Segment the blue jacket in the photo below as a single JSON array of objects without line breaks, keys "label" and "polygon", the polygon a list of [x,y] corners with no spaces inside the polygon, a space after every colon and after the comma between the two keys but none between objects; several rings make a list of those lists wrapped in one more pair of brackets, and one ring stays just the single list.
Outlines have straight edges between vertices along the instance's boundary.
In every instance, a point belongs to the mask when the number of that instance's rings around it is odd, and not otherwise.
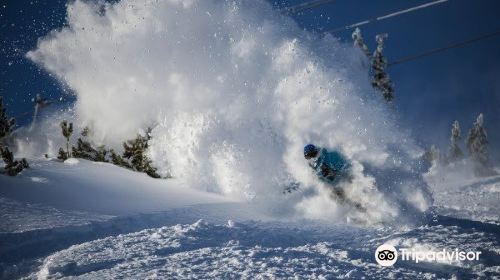
[{"label": "blue jacket", "polygon": [[340,179],[345,178],[348,174],[350,165],[343,155],[336,151],[327,151],[326,149],[322,148],[316,158],[310,160],[309,164],[314,170],[318,177],[323,181],[329,184],[333,184],[337,183]]}]

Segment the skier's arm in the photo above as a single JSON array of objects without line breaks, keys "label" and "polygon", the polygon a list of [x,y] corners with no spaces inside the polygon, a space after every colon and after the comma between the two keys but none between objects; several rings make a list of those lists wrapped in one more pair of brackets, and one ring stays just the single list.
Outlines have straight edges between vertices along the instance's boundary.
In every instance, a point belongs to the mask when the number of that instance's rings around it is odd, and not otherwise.
[{"label": "skier's arm", "polygon": [[322,164],[320,168],[321,175],[325,178],[327,179],[331,179],[333,180],[337,174],[338,171],[336,169],[332,168],[329,166],[325,164]]}]

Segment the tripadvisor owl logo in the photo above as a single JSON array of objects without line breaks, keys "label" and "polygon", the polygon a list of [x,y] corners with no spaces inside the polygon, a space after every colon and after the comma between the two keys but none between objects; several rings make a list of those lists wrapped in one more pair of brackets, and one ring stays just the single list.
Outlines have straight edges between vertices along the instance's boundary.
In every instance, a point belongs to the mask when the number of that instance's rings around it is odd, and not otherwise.
[{"label": "tripadvisor owl logo", "polygon": [[375,254],[375,259],[379,265],[384,266],[391,266],[395,264],[397,260],[398,254],[396,249],[393,245],[383,244],[376,249]]}]

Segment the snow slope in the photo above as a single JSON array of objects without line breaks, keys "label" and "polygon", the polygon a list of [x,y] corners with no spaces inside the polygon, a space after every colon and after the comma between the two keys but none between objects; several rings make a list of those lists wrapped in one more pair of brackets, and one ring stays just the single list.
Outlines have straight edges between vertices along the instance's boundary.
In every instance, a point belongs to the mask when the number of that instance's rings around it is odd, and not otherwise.
[{"label": "snow slope", "polygon": [[[267,216],[247,201],[239,202],[183,188],[174,180],[154,180],[140,174],[106,164],[95,164],[81,159],[76,165],[68,165],[53,161],[39,161],[16,178],[0,176],[0,195],[2,203],[2,232],[0,236],[0,260],[3,278],[53,279],[64,278],[88,279],[227,278],[265,279],[272,278],[328,279],[335,278],[398,279],[402,278],[423,279],[468,279],[472,278],[489,279],[500,277],[500,235],[499,216],[490,216],[498,200],[482,199],[497,194],[496,188],[500,181],[499,177],[472,180],[468,185],[455,187],[453,203],[447,204],[445,199],[437,199],[435,209],[422,224],[400,226],[396,224],[366,227],[352,224]],[[482,251],[482,258],[476,262],[470,261],[446,264],[431,262],[418,263],[398,262],[392,269],[377,265],[373,256],[376,246],[387,243],[400,247],[434,250],[445,248]],[[475,208],[475,218],[468,215],[469,211],[456,211],[449,217],[446,209],[453,209],[465,201],[472,194],[483,207]],[[151,205],[133,203],[137,193],[132,188],[155,192],[156,198]],[[435,197],[447,197],[442,187],[433,184]],[[72,203],[64,203],[47,194],[62,193],[64,188],[64,200]],[[38,219],[45,222],[43,226],[32,223]],[[155,189],[159,184],[165,188],[161,192]],[[25,195],[29,189],[33,195]]]},{"label": "snow slope", "polygon": [[[165,217],[147,219],[140,215],[173,209],[210,204],[233,204],[234,200],[210,193],[198,191],[183,187],[182,182],[177,180],[155,180],[142,173],[134,172],[105,163],[97,163],[84,160],[70,159],[63,163],[51,160],[38,160],[30,160],[31,167],[15,177],[0,175],[0,215],[2,219],[0,225],[0,260],[2,269],[6,269],[5,264],[10,263],[7,267],[14,268],[14,274],[18,273],[18,265],[25,262],[26,258],[31,260],[55,250],[64,248],[72,244],[115,233],[128,232],[153,226],[163,225]],[[186,221],[195,221],[206,214],[197,213],[195,218]],[[238,211],[233,211],[234,215],[238,215]],[[27,266],[33,265],[29,260]],[[12,276],[9,271],[6,275]],[[130,220],[127,215],[131,215]]]},{"label": "snow slope", "polygon": [[[464,218],[489,223],[494,223],[498,225],[498,219],[500,211],[500,175],[477,179],[473,174],[473,166],[465,160],[446,166],[433,166],[430,171],[426,174],[426,180],[433,188],[433,196],[440,213],[451,216]],[[496,174],[500,174],[500,170],[496,170]]]},{"label": "snow slope", "polygon": [[205,203],[228,202],[232,200],[215,194],[193,190],[183,186],[182,182],[175,180],[155,180],[144,174],[130,171],[107,163],[90,162],[85,160],[69,159],[64,164],[50,160],[30,160],[31,168],[19,176],[14,178],[2,176],[2,185],[0,189],[0,195],[7,198],[12,197],[33,203],[39,203],[52,206],[61,209],[67,209],[91,212],[97,212],[110,215],[132,213],[158,211],[165,210],[169,208]]}]

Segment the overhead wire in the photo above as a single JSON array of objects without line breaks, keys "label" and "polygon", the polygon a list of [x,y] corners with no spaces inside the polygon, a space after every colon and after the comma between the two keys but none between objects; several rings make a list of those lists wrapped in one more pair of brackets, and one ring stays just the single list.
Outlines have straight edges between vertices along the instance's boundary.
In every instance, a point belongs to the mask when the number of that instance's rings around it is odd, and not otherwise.
[{"label": "overhead wire", "polygon": [[[484,34],[459,42],[451,44],[447,46],[433,49],[416,54],[407,56],[388,63],[388,66],[391,66],[411,61],[437,53],[444,52],[451,49],[461,47],[499,35],[500,35],[500,29],[490,33]],[[334,33],[355,28],[364,25],[378,21],[380,21],[429,7],[447,2],[450,0],[437,0],[416,6],[390,13],[385,15],[362,21],[339,28],[335,28],[324,31],[324,33]],[[284,8],[281,10],[287,13],[297,13],[306,10],[315,8],[322,5],[334,2],[336,0],[317,0],[315,1],[311,1]]]},{"label": "overhead wire", "polygon": [[450,1],[448,0],[439,0],[431,2],[430,2],[420,5],[402,10],[390,13],[389,14],[362,21],[342,27],[329,29],[323,32],[326,33],[335,33],[341,31],[347,30],[364,25],[378,21],[381,21],[390,18],[398,16],[404,14],[422,9]]},{"label": "overhead wire", "polygon": [[454,43],[444,47],[437,48],[427,51],[413,55],[407,56],[396,60],[387,64],[391,66],[418,59],[424,57],[437,53],[446,51],[450,49],[461,47],[486,39],[499,35],[500,35],[500,29],[496,30],[496,31],[471,38],[460,42]]},{"label": "overhead wire", "polygon": [[297,13],[307,10],[315,8],[319,6],[331,3],[337,0],[314,0],[316,1],[311,1],[295,5],[290,7],[286,7],[282,9],[281,10],[286,13],[290,14]]}]

